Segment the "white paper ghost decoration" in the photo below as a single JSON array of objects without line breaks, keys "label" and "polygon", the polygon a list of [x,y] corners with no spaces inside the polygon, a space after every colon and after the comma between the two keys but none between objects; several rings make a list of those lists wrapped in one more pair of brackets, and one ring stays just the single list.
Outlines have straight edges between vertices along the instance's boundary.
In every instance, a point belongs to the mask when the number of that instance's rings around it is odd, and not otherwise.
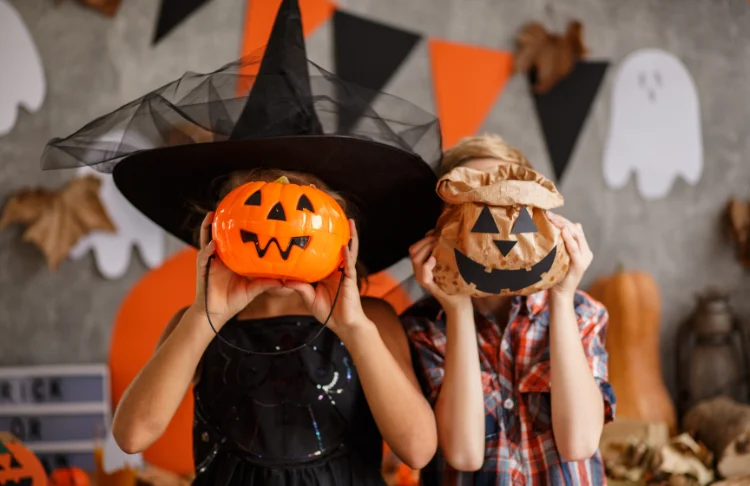
[{"label": "white paper ghost decoration", "polygon": [[0,0],[0,68],[2,72],[0,76],[0,137],[10,132],[16,123],[18,107],[22,106],[30,112],[36,112],[41,106],[44,100],[46,91],[46,85],[41,58],[32,37],[18,12],[5,0]]},{"label": "white paper ghost decoration", "polygon": [[165,258],[165,234],[163,230],[137,210],[118,190],[111,175],[101,173],[84,166],[77,171],[79,175],[93,174],[101,179],[100,198],[109,216],[116,228],[116,233],[95,231],[82,238],[70,252],[70,256],[74,261],[82,258],[89,250],[93,251],[97,267],[105,278],[114,279],[122,277],[128,269],[133,246],[137,247],[143,261],[150,269],[159,266]]},{"label": "white paper ghost decoration", "polygon": [[665,197],[679,176],[692,185],[696,185],[702,175],[703,163],[703,147],[699,99],[695,85],[688,71],[682,62],[672,54],[656,49],[643,49],[631,53],[621,64],[616,75],[612,91],[611,119],[608,138],[603,159],[603,173],[605,181],[612,189],[619,189],[626,185],[632,172],[636,174],[636,186],[643,199],[653,200]]}]

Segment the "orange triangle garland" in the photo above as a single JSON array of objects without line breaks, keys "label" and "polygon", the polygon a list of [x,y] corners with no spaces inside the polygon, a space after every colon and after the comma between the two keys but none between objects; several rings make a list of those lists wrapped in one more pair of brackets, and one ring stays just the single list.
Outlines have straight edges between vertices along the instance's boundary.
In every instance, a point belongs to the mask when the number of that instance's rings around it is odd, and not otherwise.
[{"label": "orange triangle garland", "polygon": [[475,134],[480,128],[513,72],[513,54],[508,52],[436,39],[429,39],[429,45],[436,107],[441,123],[444,149],[456,144],[461,138]]}]

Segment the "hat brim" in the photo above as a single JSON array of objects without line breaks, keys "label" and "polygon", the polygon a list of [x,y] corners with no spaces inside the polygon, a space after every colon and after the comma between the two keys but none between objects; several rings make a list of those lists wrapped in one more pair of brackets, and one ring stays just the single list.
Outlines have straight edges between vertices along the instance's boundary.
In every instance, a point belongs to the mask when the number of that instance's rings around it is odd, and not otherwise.
[{"label": "hat brim", "polygon": [[357,215],[360,244],[359,259],[371,273],[379,272],[407,256],[409,246],[423,237],[427,231],[433,228],[440,213],[441,203],[435,191],[437,177],[427,164],[415,154],[384,144],[364,139],[337,135],[317,135],[313,136],[286,136],[260,139],[236,140],[158,148],[134,153],[117,164],[113,172],[113,178],[119,190],[136,208],[162,228],[188,244],[196,246],[193,236],[200,218],[190,204],[209,204],[216,201],[216,180],[235,171],[262,168],[302,172],[317,176],[354,206]]}]

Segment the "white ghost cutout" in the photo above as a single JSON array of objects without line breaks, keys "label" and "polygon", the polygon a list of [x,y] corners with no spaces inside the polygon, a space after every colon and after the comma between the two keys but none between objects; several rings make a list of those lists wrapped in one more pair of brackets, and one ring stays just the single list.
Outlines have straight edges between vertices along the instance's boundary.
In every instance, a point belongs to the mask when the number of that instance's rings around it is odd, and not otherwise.
[{"label": "white ghost cutout", "polygon": [[5,0],[0,0],[0,64],[2,71],[0,75],[0,137],[10,132],[16,123],[18,106],[22,106],[30,112],[35,112],[40,108],[45,98],[46,86],[43,67],[38,50],[23,20],[16,10]]},{"label": "white ghost cutout", "polygon": [[116,232],[94,231],[79,240],[69,255],[74,261],[82,258],[89,250],[93,251],[97,267],[104,278],[115,279],[122,277],[129,267],[133,246],[137,247],[142,260],[150,269],[159,266],[165,258],[165,236],[163,230],[137,210],[118,190],[110,174],[103,174],[86,167],[78,169],[78,175],[95,175],[101,179],[100,198],[109,216],[116,228]]},{"label": "white ghost cutout", "polygon": [[703,148],[699,99],[695,85],[688,71],[682,62],[672,54],[656,49],[643,49],[631,53],[621,64],[616,75],[612,91],[611,119],[603,163],[603,173],[605,181],[612,189],[619,189],[626,185],[632,172],[636,173],[636,186],[643,199],[653,200],[665,197],[679,176],[692,185],[697,184],[703,172]]},{"label": "white ghost cutout", "polygon": [[[98,172],[88,167],[82,167],[77,170],[79,176],[92,175],[101,178],[102,182],[99,194],[105,209],[116,228],[116,232],[94,231],[79,240],[68,256],[74,260],[82,258],[89,250],[93,251],[97,267],[105,278],[114,279],[122,277],[129,267],[133,246],[137,247],[142,260],[150,269],[161,265],[165,257],[165,232],[133,206],[122,194],[116,186],[111,175]],[[122,130],[114,130],[101,137],[98,142],[114,144],[119,143],[124,137]],[[131,144],[146,149],[152,145],[137,134],[129,133],[127,138]]]}]

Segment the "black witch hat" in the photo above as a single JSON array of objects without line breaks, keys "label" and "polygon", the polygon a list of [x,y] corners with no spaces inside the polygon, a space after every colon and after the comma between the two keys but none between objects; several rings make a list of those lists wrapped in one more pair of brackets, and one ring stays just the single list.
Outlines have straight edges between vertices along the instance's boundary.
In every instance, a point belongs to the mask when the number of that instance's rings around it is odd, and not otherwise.
[{"label": "black witch hat", "polygon": [[[440,158],[440,129],[436,117],[399,98],[382,93],[372,96],[370,90],[348,83],[307,60],[298,0],[283,0],[264,54],[251,55],[209,74],[190,73],[90,123],[69,137],[50,140],[41,159],[44,169],[70,168],[86,165],[103,172],[111,172],[120,191],[139,210],[168,232],[193,245],[192,234],[201,217],[190,210],[191,206],[216,204],[219,181],[238,169],[270,168],[314,174],[353,204],[359,217],[360,259],[371,273],[380,271],[407,255],[408,247],[434,225],[441,207],[435,192],[436,177],[434,169]],[[338,119],[359,116],[358,124],[340,134]]]}]

